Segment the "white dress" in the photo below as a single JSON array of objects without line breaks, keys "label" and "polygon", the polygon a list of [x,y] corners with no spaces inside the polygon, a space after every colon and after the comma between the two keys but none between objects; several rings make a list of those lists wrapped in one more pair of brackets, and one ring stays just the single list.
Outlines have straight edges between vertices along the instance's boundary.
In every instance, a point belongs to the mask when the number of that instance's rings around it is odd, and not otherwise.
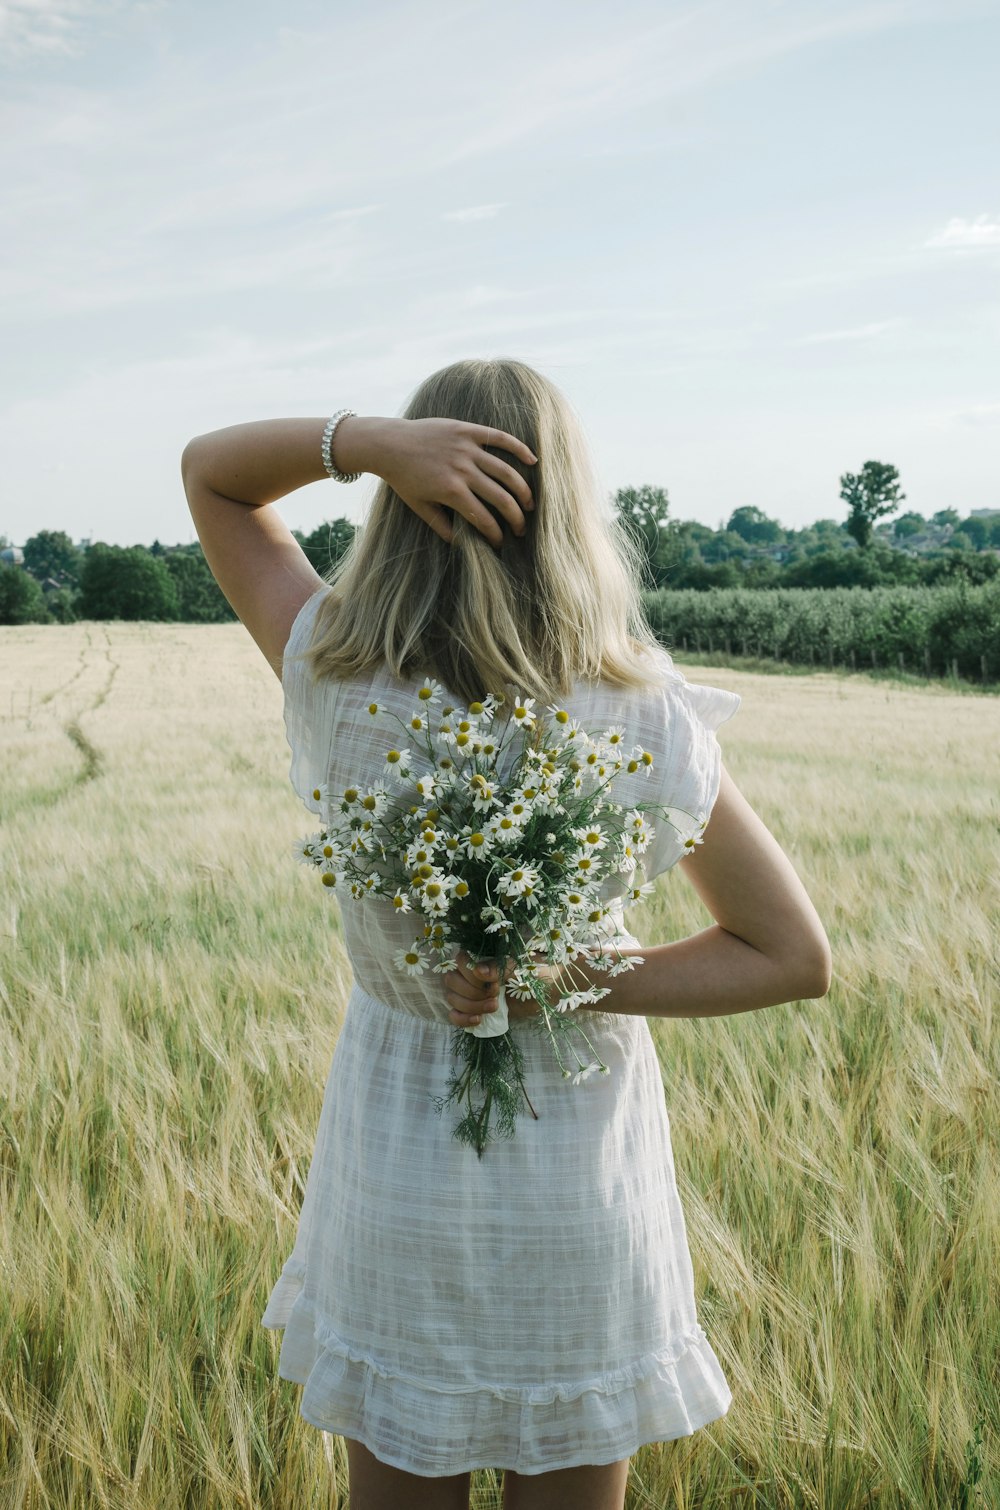
[{"label": "white dress", "polygon": [[[732,1394],[696,1314],[692,1268],[676,1183],[662,1073],[646,1018],[591,1010],[583,1024],[610,1071],[575,1086],[561,1077],[548,1042],[530,1021],[512,1022],[526,1059],[525,1084],[539,1121],[523,1110],[512,1139],[491,1142],[482,1158],[452,1136],[457,1108],[433,1109],[456,1064],[441,974],[408,977],[393,966],[393,954],[415,938],[414,922],[377,900],[343,900],[342,923],[354,979],[331,1065],[294,1246],[271,1293],[260,1324],[283,1329],[278,1374],[303,1386],[300,1415],[319,1429],[359,1440],[381,1461],[420,1476],[439,1476],[486,1467],[528,1474],[628,1458],[643,1444],[683,1437],[727,1413]],[[688,682],[663,651],[661,685],[642,692],[580,682],[566,705],[589,732],[624,724],[627,749],[638,743],[655,756],[652,777],[616,777],[614,801],[660,803],[708,815],[719,789],[722,753],[714,730],[740,707],[738,694]],[[422,678],[404,684],[383,669],[372,680],[311,684],[305,662],[285,662],[283,678],[292,785],[311,813],[320,813],[310,791],[323,778],[335,789],[375,780],[400,726],[367,710],[373,699],[407,718]],[[650,880],[683,856],[673,828],[661,821],[644,862]],[[302,605],[285,656],[307,646],[324,587]],[[642,947],[623,926],[620,900],[615,913],[623,946]]]}]

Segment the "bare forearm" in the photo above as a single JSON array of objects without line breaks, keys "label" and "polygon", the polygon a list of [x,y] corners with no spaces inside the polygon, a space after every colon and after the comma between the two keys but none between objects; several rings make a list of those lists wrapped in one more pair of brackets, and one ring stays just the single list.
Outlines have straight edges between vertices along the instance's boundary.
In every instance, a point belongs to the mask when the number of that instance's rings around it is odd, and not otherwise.
[{"label": "bare forearm", "polygon": [[629,1015],[677,1018],[729,1015],[823,995],[827,988],[814,971],[796,971],[788,961],[770,957],[716,924],[689,938],[662,945],[621,951],[627,955],[641,954],[644,963],[613,977],[580,961],[572,966],[573,989],[582,988],[584,977],[588,984],[610,988],[610,995],[601,999],[594,1009]]},{"label": "bare forearm", "polygon": [[[255,506],[265,505],[299,488],[327,477],[321,456],[321,441],[327,418],[287,418],[234,425],[196,437],[185,448],[182,465],[186,476],[196,471],[200,481],[219,495]],[[378,470],[379,440],[387,421],[381,417],[347,416],[337,426],[333,447],[333,463],[344,473]]]}]

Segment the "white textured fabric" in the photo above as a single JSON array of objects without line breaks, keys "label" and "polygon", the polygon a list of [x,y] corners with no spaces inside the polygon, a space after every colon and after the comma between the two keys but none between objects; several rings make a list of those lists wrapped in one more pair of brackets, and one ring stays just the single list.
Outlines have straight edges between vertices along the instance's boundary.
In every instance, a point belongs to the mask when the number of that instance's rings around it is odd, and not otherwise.
[{"label": "white textured fabric", "polygon": [[[406,976],[393,967],[392,954],[414,937],[413,920],[372,899],[343,905],[343,933],[355,976],[329,1074],[294,1247],[272,1291],[260,1324],[283,1330],[278,1376],[304,1385],[300,1413],[313,1426],[360,1441],[387,1464],[427,1477],[492,1466],[529,1474],[626,1458],[642,1445],[688,1435],[727,1412],[731,1391],[696,1314],[689,1249],[676,1183],[662,1076],[647,1019],[592,1010],[579,1016],[610,1072],[575,1087],[561,1077],[548,1043],[528,1021],[512,1023],[526,1057],[525,1081],[538,1121],[525,1108],[512,1139],[491,1143],[482,1159],[451,1136],[457,1108],[434,1111],[455,1065],[441,975]],[[638,742],[654,755],[653,777],[616,777],[614,801],[661,803],[707,817],[718,793],[722,756],[715,731],[741,704],[737,693],[688,683],[663,651],[661,685],[640,692],[581,682],[565,705],[590,732],[623,723],[628,747]],[[292,785],[310,812],[320,812],[310,793],[320,780],[336,788],[374,780],[400,726],[367,711],[373,699],[405,719],[414,706],[415,687],[381,671],[370,680],[312,685],[305,662],[286,659],[283,678]],[[683,846],[663,822],[645,859],[650,880],[680,860]],[[293,625],[285,658],[307,646],[325,587],[307,601]],[[619,902],[616,917],[622,946],[640,947],[622,920]]]}]

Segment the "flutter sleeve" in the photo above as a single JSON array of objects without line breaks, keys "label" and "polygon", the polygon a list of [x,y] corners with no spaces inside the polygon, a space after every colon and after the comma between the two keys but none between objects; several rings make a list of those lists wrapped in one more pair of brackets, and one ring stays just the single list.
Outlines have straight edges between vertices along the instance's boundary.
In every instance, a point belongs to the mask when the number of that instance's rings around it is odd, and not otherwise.
[{"label": "flutter sleeve", "polygon": [[334,706],[339,684],[331,681],[317,683],[313,681],[307,660],[296,658],[309,646],[319,605],[329,590],[325,585],[305,601],[293,623],[282,663],[283,713],[287,740],[291,754],[290,777],[292,787],[309,811],[318,815],[322,814],[322,804],[312,796],[317,786],[328,779],[332,740]]},{"label": "flutter sleeve", "polygon": [[684,840],[699,833],[711,814],[721,784],[722,752],[716,730],[739,710],[742,700],[739,694],[727,690],[690,682],[671,664],[663,686],[665,739],[665,752],[658,780],[654,755],[654,777],[646,800],[666,809],[676,827],[659,811],[650,812],[649,819],[657,834],[642,858],[645,877],[650,882],[690,852]]}]

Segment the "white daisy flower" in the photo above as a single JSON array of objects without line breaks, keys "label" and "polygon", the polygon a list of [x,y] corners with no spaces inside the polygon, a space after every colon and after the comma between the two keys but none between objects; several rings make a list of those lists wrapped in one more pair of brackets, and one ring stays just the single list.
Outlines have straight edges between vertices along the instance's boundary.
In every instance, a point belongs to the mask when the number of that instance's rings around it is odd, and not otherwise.
[{"label": "white daisy flower", "polygon": [[494,786],[487,779],[484,775],[476,773],[470,780],[468,784],[469,793],[472,797],[474,811],[483,811],[494,805],[497,800]]},{"label": "white daisy flower", "polygon": [[441,871],[435,870],[431,876],[422,882],[419,892],[423,908],[427,913],[438,914],[447,912],[450,902],[449,894],[451,878]]},{"label": "white daisy flower", "polygon": [[390,749],[385,756],[385,766],[383,774],[383,779],[394,779],[399,782],[406,780],[410,775],[410,750],[405,749]]},{"label": "white daisy flower", "polygon": [[434,679],[429,676],[425,678],[423,685],[417,691],[417,696],[422,702],[427,703],[437,698],[440,694],[442,689],[439,683]]},{"label": "white daisy flower", "polygon": [[475,830],[467,825],[462,829],[461,842],[466,854],[471,858],[480,858],[488,856],[492,849],[492,837],[488,829],[482,830]]},{"label": "white daisy flower", "polygon": [[575,878],[579,881],[591,883],[602,875],[602,867],[599,861],[593,857],[589,851],[579,850],[572,858],[572,868]]},{"label": "white daisy flower", "polygon": [[420,975],[427,967],[427,961],[415,943],[411,948],[397,950],[394,956],[394,962],[396,966],[410,976]]},{"label": "white daisy flower", "polygon": [[531,728],[535,726],[536,718],[532,710],[535,703],[535,698],[522,698],[515,692],[511,707],[511,719],[514,724],[524,728]]},{"label": "white daisy flower", "polygon": [[517,897],[530,895],[539,885],[541,877],[537,868],[525,865],[520,866],[500,877],[497,884],[497,888],[503,895]]},{"label": "white daisy flower", "polygon": [[608,967],[608,974],[614,976],[624,973],[644,964],[644,958],[640,955],[632,955],[628,956],[624,956],[615,963]]},{"label": "white daisy flower", "polygon": [[585,853],[595,852],[604,849],[607,843],[607,838],[599,826],[593,825],[589,827],[574,829],[572,834],[578,841],[581,847],[581,851]]},{"label": "white daisy flower", "polygon": [[601,1070],[602,1066],[596,1063],[591,1063],[580,1069],[577,1073],[572,1076],[572,1084],[575,1086],[580,1084],[589,1078],[592,1074],[597,1073]]},{"label": "white daisy flower", "polygon": [[313,851],[315,863],[333,867],[335,862],[344,858],[343,847],[340,843],[319,834],[316,839]]},{"label": "white daisy flower", "polygon": [[372,821],[379,819],[383,816],[390,800],[390,793],[383,787],[374,787],[359,794],[358,803],[359,809]]},{"label": "white daisy flower", "polygon": [[493,815],[490,820],[489,830],[498,842],[510,844],[519,840],[523,834],[524,823],[517,820],[507,810]]},{"label": "white daisy flower", "polygon": [[298,863],[307,864],[315,864],[317,859],[316,850],[320,837],[318,834],[304,836],[295,840],[292,846],[292,852]]}]

